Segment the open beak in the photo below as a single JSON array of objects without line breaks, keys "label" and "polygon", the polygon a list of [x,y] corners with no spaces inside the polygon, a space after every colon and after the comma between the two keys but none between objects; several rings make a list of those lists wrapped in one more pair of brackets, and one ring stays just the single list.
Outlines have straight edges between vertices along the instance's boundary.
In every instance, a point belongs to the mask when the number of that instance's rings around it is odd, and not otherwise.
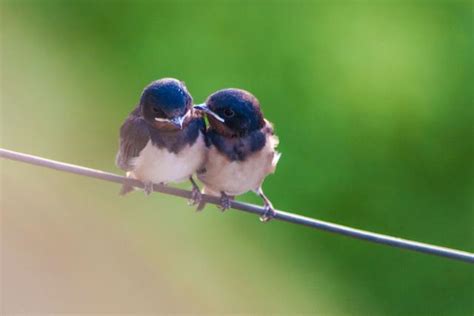
[{"label": "open beak", "polygon": [[217,114],[211,110],[209,108],[205,103],[202,104],[194,105],[194,109],[196,109],[204,112],[209,115],[213,116],[215,118],[219,121],[223,123],[225,122],[225,120]]}]

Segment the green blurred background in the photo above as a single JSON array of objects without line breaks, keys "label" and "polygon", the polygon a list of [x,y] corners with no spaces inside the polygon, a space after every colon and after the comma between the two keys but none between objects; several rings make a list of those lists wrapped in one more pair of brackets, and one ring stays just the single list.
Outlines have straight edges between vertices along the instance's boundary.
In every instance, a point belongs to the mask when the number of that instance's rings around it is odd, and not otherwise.
[{"label": "green blurred background", "polygon": [[[263,186],[277,208],[349,226],[470,251],[474,251],[473,85],[473,6],[471,1],[422,1],[417,3],[386,1],[358,2],[214,1],[1,1],[1,147],[119,173],[114,164],[119,126],[136,103],[143,87],[154,79],[171,76],[184,80],[197,103],[213,91],[227,87],[247,88],[259,98],[267,118],[275,123],[283,155],[276,173]],[[262,225],[255,216],[233,211],[222,214],[210,206],[197,215],[182,199],[156,194],[146,198],[140,191],[119,198],[117,185],[3,160],[1,164],[2,309],[4,313],[221,313],[355,315],[473,315],[474,271],[471,265],[368,243],[279,222]],[[240,199],[252,202],[260,201],[250,194]]]}]

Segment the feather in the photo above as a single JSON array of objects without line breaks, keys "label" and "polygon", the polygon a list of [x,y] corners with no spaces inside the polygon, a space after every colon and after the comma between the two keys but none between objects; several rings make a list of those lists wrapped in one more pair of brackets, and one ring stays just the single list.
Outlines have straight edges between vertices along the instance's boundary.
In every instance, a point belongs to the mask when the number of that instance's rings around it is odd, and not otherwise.
[{"label": "feather", "polygon": [[127,118],[121,127],[120,132],[120,141],[119,150],[116,159],[116,165],[123,170],[128,171],[133,169],[132,161],[139,155],[150,139],[149,129],[144,119],[139,116],[139,108],[137,107]]}]

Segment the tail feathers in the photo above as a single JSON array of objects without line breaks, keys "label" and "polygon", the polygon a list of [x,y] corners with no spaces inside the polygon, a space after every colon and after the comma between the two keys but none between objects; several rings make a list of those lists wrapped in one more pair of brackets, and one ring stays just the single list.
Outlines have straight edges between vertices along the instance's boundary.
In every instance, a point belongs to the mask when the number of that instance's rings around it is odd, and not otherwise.
[{"label": "tail feathers", "polygon": [[[214,196],[220,196],[220,192],[213,190],[206,186],[204,186],[202,190],[202,194],[204,194]],[[196,210],[199,211],[203,210],[206,205],[206,202],[202,201],[201,201]]]},{"label": "tail feathers", "polygon": [[123,196],[133,191],[134,189],[134,187],[128,184],[123,184],[119,193],[119,195]]},{"label": "tail feathers", "polygon": [[[128,184],[123,184],[119,193],[119,195],[123,196],[133,191],[134,191],[135,188],[132,186]],[[126,173],[126,177],[129,178],[134,178],[133,174],[130,171]]]},{"label": "tail feathers", "polygon": [[279,152],[275,152],[272,160],[272,166],[275,168],[277,164],[281,157],[281,153]]}]

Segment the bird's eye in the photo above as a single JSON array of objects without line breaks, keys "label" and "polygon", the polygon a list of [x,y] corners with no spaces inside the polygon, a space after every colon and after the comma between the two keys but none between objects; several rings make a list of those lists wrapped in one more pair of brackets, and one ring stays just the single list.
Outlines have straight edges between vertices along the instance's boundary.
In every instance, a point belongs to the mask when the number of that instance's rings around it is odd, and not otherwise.
[{"label": "bird's eye", "polygon": [[224,114],[226,117],[230,117],[229,118],[234,116],[234,111],[233,111],[230,109],[226,109],[224,110]]},{"label": "bird's eye", "polygon": [[155,106],[152,106],[151,109],[153,113],[156,117],[166,117],[165,113],[159,108]]}]

